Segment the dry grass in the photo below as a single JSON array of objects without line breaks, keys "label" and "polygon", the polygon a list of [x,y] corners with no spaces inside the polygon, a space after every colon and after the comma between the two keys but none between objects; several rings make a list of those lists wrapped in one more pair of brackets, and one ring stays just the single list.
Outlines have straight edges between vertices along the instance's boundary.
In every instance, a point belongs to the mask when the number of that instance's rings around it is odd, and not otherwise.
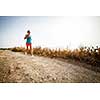
[{"label": "dry grass", "polygon": [[[49,57],[53,58],[53,57],[57,58],[70,59],[78,60],[78,61],[87,63],[88,64],[95,66],[99,66],[100,64],[100,49],[97,45],[97,47],[90,47],[92,48],[88,47],[81,47],[77,49],[72,50],[68,49],[62,49],[64,50],[58,49],[53,49],[47,48],[37,47],[33,48],[33,54],[35,55]],[[8,48],[8,50],[11,50],[15,52],[23,52],[26,50],[22,47],[17,47],[13,48]]]}]

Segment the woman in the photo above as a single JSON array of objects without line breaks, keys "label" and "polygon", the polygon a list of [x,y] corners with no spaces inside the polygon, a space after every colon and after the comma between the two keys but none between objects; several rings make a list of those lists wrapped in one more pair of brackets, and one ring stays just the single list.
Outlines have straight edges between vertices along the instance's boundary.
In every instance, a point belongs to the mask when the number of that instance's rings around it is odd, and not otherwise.
[{"label": "woman", "polygon": [[30,52],[32,56],[32,40],[30,34],[31,33],[30,30],[28,30],[26,36],[23,38],[26,39],[26,49],[27,47],[25,54],[27,54],[28,50],[28,48],[30,48]]}]

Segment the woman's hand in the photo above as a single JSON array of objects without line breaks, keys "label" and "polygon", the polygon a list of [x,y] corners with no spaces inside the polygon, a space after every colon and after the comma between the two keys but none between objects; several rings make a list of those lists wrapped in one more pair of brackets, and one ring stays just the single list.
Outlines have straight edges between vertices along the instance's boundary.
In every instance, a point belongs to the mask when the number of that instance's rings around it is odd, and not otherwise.
[{"label": "woman's hand", "polygon": [[28,35],[27,35],[23,38],[26,39],[28,38]]}]

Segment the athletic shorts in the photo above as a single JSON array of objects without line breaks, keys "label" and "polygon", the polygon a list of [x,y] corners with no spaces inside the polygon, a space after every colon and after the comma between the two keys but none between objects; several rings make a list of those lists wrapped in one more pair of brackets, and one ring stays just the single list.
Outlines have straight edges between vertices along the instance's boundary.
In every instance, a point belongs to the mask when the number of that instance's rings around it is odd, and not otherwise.
[{"label": "athletic shorts", "polygon": [[26,43],[26,46],[32,46],[32,43]]}]

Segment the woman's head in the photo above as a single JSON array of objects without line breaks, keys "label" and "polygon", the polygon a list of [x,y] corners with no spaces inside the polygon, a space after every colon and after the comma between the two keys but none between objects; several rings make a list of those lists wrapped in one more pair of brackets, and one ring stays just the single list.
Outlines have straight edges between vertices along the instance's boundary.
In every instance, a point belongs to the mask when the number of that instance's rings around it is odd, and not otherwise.
[{"label": "woman's head", "polygon": [[31,33],[29,29],[27,32],[29,35]]}]

